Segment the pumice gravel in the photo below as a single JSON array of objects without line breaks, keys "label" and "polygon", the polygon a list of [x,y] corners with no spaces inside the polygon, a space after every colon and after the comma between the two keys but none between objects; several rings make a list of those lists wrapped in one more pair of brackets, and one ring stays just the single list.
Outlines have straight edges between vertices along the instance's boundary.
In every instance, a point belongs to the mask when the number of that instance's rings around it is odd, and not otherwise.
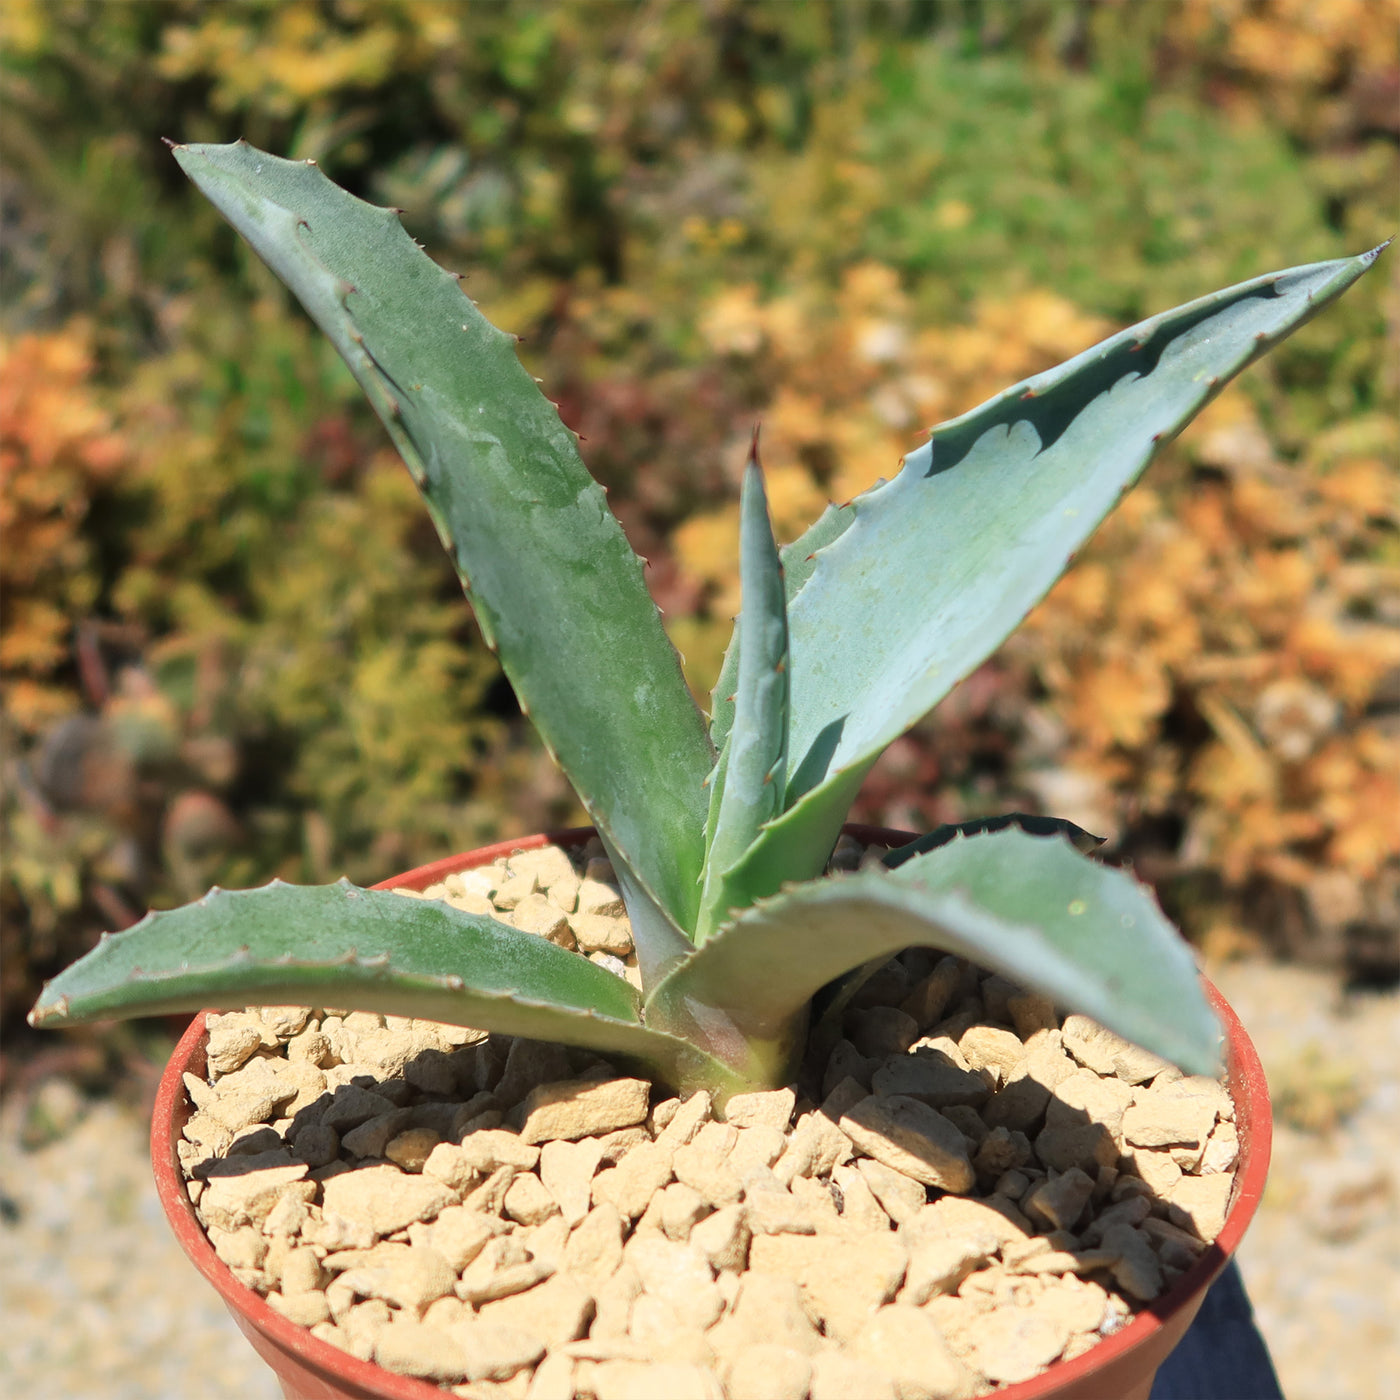
[{"label": "pumice gravel", "polygon": [[[277,1006],[208,1017],[208,1081],[185,1075],[193,1111],[178,1147],[191,1199],[219,1257],[278,1312],[350,1354],[479,1400],[658,1395],[881,1400],[912,1392],[977,1397],[1085,1352],[1171,1286],[1222,1228],[1238,1154],[1232,1101],[1219,1081],[1189,1076],[1077,1014],[1062,1018],[1048,1000],[952,957],[913,948],[875,972],[845,1008],[822,1063],[805,1065],[801,1086],[735,1095],[718,1111],[707,1092],[674,1098],[585,1051],[374,1013]],[[504,919],[634,979],[630,933],[611,869],[596,847],[527,851],[451,878],[421,894]]]}]

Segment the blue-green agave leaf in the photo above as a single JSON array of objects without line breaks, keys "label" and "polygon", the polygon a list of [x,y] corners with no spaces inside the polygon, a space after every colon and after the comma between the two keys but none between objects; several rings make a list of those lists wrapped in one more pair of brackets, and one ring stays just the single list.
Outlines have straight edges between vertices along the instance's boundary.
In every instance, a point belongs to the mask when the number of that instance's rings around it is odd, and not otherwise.
[{"label": "blue-green agave leaf", "polygon": [[788,640],[783,573],[768,513],[756,438],[744,476],[741,497],[740,562],[742,610],[736,624],[738,662],[735,713],[727,742],[714,778],[700,915],[694,942],[699,945],[707,939],[733,906],[752,903],[752,891],[731,888],[728,877],[764,825],[783,811],[787,760],[788,706]]},{"label": "blue-green agave leaf", "polygon": [[647,1005],[722,1002],[738,1030],[755,1043],[784,1037],[819,988],[869,960],[922,944],[962,956],[1052,998],[1064,1010],[1081,1012],[1194,1074],[1218,1071],[1219,1025],[1204,995],[1190,950],[1160,911],[1151,892],[1126,873],[1081,856],[1062,836],[1036,837],[1014,827],[996,832],[961,837],[891,869],[873,869],[798,885],[743,912],[652,992]]},{"label": "blue-green agave leaf", "polygon": [[343,1005],[568,1044],[635,1061],[670,1083],[726,1084],[733,1074],[696,1046],[642,1025],[638,997],[629,983],[575,953],[493,919],[465,913],[448,905],[341,882],[304,888],[279,882],[246,891],[214,890],[192,905],[150,914],[129,930],[104,936],[98,946],[46,985],[29,1019],[35,1026],[59,1026],[101,1019],[264,1004]]},{"label": "blue-green agave leaf", "polygon": [[1104,839],[1093,835],[1075,824],[1064,819],[1017,812],[996,817],[975,819],[959,823],[944,824],[902,845],[888,850],[880,860],[887,868],[894,869],[916,856],[936,849],[951,842],[960,836],[973,836],[1015,827],[1037,837],[1064,836],[1076,850],[1088,855],[1104,844]]},{"label": "blue-green agave leaf", "polygon": [[[908,456],[896,477],[824,517],[787,549],[791,676],[788,811],[760,834],[734,878],[760,890],[775,878],[798,879],[817,873],[811,851],[833,841],[860,780],[878,754],[996,649],[1063,572],[1071,558],[1157,452],[1238,373],[1343,293],[1376,260],[1380,248],[1359,256],[1269,274],[1155,316],[933,430],[930,443]],[[733,708],[715,704],[711,740],[725,744]],[[732,678],[724,674],[716,696],[728,696]]]},{"label": "blue-green agave leaf", "polygon": [[404,231],[394,211],[373,207],[335,186],[313,164],[282,160],[242,143],[175,147],[181,167],[295,294],[336,346],[370,399],[423,494],[482,628],[527,712],[597,823],[657,903],[683,928],[694,926],[707,806],[703,784],[715,757],[643,578],[643,569],[582,462],[574,438],[516,356],[513,338],[490,325],[447,272],[431,261]]}]

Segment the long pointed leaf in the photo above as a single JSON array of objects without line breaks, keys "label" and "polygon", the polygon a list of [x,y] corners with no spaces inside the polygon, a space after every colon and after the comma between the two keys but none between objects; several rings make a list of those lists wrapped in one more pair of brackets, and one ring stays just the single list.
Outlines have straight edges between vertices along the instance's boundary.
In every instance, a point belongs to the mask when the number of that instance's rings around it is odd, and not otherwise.
[{"label": "long pointed leaf", "polygon": [[[815,522],[795,541],[781,548],[779,554],[784,580],[786,598],[789,605],[811,575],[820,550],[840,536],[856,517],[848,508],[829,504]],[[711,741],[716,750],[722,753],[733,721],[737,694],[739,649],[737,628],[726,650],[720,673],[711,695]]]},{"label": "long pointed leaf", "polygon": [[[878,754],[996,649],[1056,580],[1070,559],[1152,458],[1230,379],[1340,295],[1376,261],[1377,248],[1363,255],[1266,275],[1153,317],[933,430],[931,443],[909,455],[897,477],[820,520],[786,551],[792,678],[788,811],[763,831],[745,859],[755,884],[779,867],[785,879],[809,878],[817,869],[812,853],[833,840],[862,776]],[[733,709],[717,703],[711,725],[714,742],[724,744]]]},{"label": "long pointed leaf", "polygon": [[706,805],[703,783],[714,756],[636,559],[556,411],[518,361],[512,337],[490,326],[449,275],[420,251],[391,210],[375,208],[335,186],[312,164],[282,160],[243,144],[176,147],[175,155],[184,170],[297,296],[355,373],[422,491],[483,629],[527,711],[594,818],[655,898],[683,928],[692,926],[697,903]]},{"label": "long pointed leaf", "polygon": [[441,902],[410,899],[388,891],[364,890],[345,882],[305,888],[277,882],[253,891],[212,891],[195,904],[151,914],[127,931],[105,936],[98,946],[46,986],[29,1019],[37,1026],[54,1026],[106,1018],[264,1004],[345,1005],[576,1045],[638,1061],[671,1083],[725,1084],[731,1072],[695,1046],[642,1025],[636,994],[628,983],[585,958],[490,918],[470,915]]},{"label": "long pointed leaf", "polygon": [[721,1000],[740,1031],[756,1042],[783,1037],[820,986],[871,959],[919,944],[954,952],[1048,995],[1066,1010],[1081,1012],[1191,1072],[1213,1073],[1217,1067],[1220,1028],[1202,992],[1192,956],[1147,889],[1126,874],[1083,857],[1061,837],[1035,837],[1014,828],[958,839],[890,870],[871,870],[794,886],[744,912],[656,989],[647,1006]]},{"label": "long pointed leaf", "polygon": [[732,886],[729,876],[764,824],[783,812],[786,774],[788,727],[788,635],[783,575],[768,512],[755,441],[744,477],[741,498],[740,562],[742,610],[736,625],[738,665],[735,717],[714,780],[701,906],[695,937],[697,946],[706,941],[731,908],[751,903],[755,893],[773,893],[777,888],[756,891]]}]

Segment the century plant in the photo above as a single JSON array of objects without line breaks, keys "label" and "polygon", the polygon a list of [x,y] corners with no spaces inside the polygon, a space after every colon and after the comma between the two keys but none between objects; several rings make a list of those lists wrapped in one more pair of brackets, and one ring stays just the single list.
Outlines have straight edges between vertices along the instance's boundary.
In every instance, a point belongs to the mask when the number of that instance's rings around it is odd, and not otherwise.
[{"label": "century plant", "polygon": [[807,1038],[814,996],[907,947],[923,945],[964,956],[1094,1019],[1195,1073],[1218,1069],[1219,1030],[1188,949],[1143,885],[1085,853],[1095,842],[1067,822],[1019,817],[938,830],[855,872],[824,875],[853,796],[878,755],[1008,637],[1155,454],[1235,375],[1341,294],[1381,251],[1262,276],[1150,318],[938,427],[890,480],[825,513],[792,545],[775,547],[756,450],[743,473],[739,549],[742,607],[707,721],[692,699],[635,556],[556,410],[518,360],[513,337],[497,329],[404,231],[396,214],[341,191],[317,169],[237,144],[175,146],[179,165],[295,293],[350,366],[418,484],[490,648],[593,820],[617,874],[631,922],[642,990],[589,959],[485,916],[348,884],[221,891],[110,936],[46,987],[30,1019],[37,1025],[259,1003],[330,1005],[409,1015],[590,1048],[679,1088],[705,1086],[720,1095],[789,1081]]}]

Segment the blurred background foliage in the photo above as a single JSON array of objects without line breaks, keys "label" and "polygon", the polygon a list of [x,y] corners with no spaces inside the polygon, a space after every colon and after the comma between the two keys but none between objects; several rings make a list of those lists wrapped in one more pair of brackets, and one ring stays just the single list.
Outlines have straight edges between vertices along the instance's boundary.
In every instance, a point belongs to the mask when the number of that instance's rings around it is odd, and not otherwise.
[{"label": "blurred background foliage", "polygon": [[[1248,275],[1372,247],[1400,223],[1400,0],[674,0],[126,0],[9,0],[0,12],[0,172],[3,176],[0,467],[4,783],[3,1020],[14,1026],[46,973],[146,908],[265,878],[371,880],[453,850],[580,816],[498,679],[408,482],[341,365],[266,272],[185,182],[159,140],[250,142],[319,164],[358,194],[402,207],[406,226],[523,345],[643,556],[698,695],[711,683],[737,606],[735,499],[746,439],[757,417],[780,535],[891,472],[929,426],[1138,318]],[[1256,368],[1169,451],[1019,635],[880,762],[861,798],[860,817],[913,827],[1020,807],[1070,817],[1112,838],[1194,936],[1220,951],[1259,941],[1377,978],[1400,970],[1400,260],[1392,256],[1350,297]]]}]

